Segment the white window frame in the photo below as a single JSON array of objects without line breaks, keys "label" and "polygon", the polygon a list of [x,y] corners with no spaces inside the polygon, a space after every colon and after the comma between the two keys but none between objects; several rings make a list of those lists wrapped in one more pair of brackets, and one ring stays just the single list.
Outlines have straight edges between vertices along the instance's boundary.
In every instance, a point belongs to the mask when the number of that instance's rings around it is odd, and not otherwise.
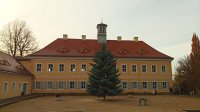
[{"label": "white window frame", "polygon": [[[153,73],[157,73],[157,65],[152,65],[151,68],[151,72]],[[155,66],[155,71],[153,71],[153,66]]]},{"label": "white window frame", "polygon": [[[168,72],[167,71],[167,66],[165,65],[162,65],[161,68],[161,72],[164,73]],[[163,66],[165,67],[165,71],[163,72]]]},{"label": "white window frame", "polygon": [[[42,68],[42,64],[40,63],[36,63],[36,70],[37,72],[42,72]],[[38,66],[37,65],[41,65],[40,69],[41,69],[40,71],[38,71]]]},{"label": "white window frame", "polygon": [[[139,85],[138,81],[132,81],[132,89],[139,89],[138,88],[138,83]],[[136,88],[134,88],[133,84],[134,85],[133,83],[136,83]]]},{"label": "white window frame", "polygon": [[4,88],[3,88],[5,93],[7,93],[9,89],[9,83],[8,82],[4,82]]},{"label": "white window frame", "polygon": [[[141,67],[141,71],[142,73],[147,73],[147,64],[142,64]],[[145,72],[143,70],[143,66],[145,66],[146,70]]]},{"label": "white window frame", "polygon": [[[58,71],[60,72],[64,72],[65,70],[65,64],[64,63],[60,63],[59,65],[58,63]],[[60,65],[63,65],[63,71],[61,71],[60,67],[61,69]]]},{"label": "white window frame", "polygon": [[[128,72],[127,71],[127,65],[126,64],[122,64],[121,67],[121,71],[124,73]],[[122,70],[124,70],[123,66],[125,66],[125,71]]]},{"label": "white window frame", "polygon": [[[86,72],[87,70],[87,64],[81,64],[81,70],[82,72]],[[83,65],[85,65],[85,69],[84,70]]]},{"label": "white window frame", "polygon": [[[128,82],[123,81],[122,84],[122,89],[127,90],[128,88]],[[126,84],[126,86],[123,85]]]},{"label": "white window frame", "polygon": [[[47,66],[47,70],[48,72],[52,72],[54,71],[54,64],[52,63],[48,63]],[[50,65],[52,65],[52,70],[50,71],[49,66]]]},{"label": "white window frame", "polygon": [[[40,90],[42,85],[41,86],[41,81],[37,81],[35,81],[35,88],[33,89]],[[37,82],[39,83],[39,88],[37,88],[38,86],[37,87]]]},{"label": "white window frame", "polygon": [[[162,89],[163,89],[167,89],[168,85],[167,86],[167,81],[162,81]],[[165,88],[164,87],[164,83],[166,83],[165,87],[166,86]]]},{"label": "white window frame", "polygon": [[[76,64],[72,63],[70,65],[70,71],[72,72],[76,72]],[[73,70],[72,65],[74,65],[74,69]]]},{"label": "white window frame", "polygon": [[[57,87],[59,90],[63,90],[64,88],[64,86],[65,81],[58,81],[58,83]],[[61,82],[64,84],[62,85],[63,87],[61,88],[60,89],[61,85],[60,87]]]},{"label": "white window frame", "polygon": [[18,88],[21,92],[22,90],[22,83],[20,81],[18,84]]},{"label": "white window frame", "polygon": [[[137,73],[137,64],[133,64],[132,63],[131,68],[132,73],[136,73]],[[133,69],[133,65],[135,65],[136,68],[135,69],[136,71],[134,72]]]},{"label": "white window frame", "polygon": [[[80,82],[80,89],[86,89],[86,81],[82,81]],[[84,83],[84,86],[83,86],[83,83]],[[84,87],[84,88],[83,88]]]},{"label": "white window frame", "polygon": [[[75,81],[70,81],[69,84],[69,89],[75,89]],[[72,84],[72,85],[71,86],[71,84]]]},{"label": "white window frame", "polygon": [[16,90],[16,82],[12,82],[12,92],[15,92]]},{"label": "white window frame", "polygon": [[[158,89],[158,82],[156,81],[153,81],[152,84],[152,89]],[[154,88],[154,82],[156,83],[156,88]]]},{"label": "white window frame", "polygon": [[[148,81],[142,81],[142,89],[148,89]],[[144,88],[144,82],[146,82],[146,88]]]},{"label": "white window frame", "polygon": [[[47,85],[46,89],[51,90],[53,87],[53,82],[49,80],[48,82],[47,80]],[[51,88],[49,88],[49,85],[51,83]],[[50,83],[49,83],[49,82],[50,82]]]}]

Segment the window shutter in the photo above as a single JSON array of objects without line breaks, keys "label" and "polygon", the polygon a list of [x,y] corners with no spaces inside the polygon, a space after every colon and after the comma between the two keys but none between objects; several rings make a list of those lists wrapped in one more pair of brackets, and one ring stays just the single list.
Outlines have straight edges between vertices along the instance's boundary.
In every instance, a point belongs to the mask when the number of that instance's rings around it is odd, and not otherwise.
[{"label": "window shutter", "polygon": [[78,86],[77,82],[74,82],[74,88],[77,89],[78,87],[76,86]]},{"label": "window shutter", "polygon": [[65,84],[66,82],[66,88],[64,89],[68,89],[68,82],[66,80]]},{"label": "window shutter", "polygon": [[132,89],[133,87],[133,83],[131,82],[127,82],[128,84],[128,89]]},{"label": "window shutter", "polygon": [[47,83],[49,82],[45,81],[44,82],[44,89],[47,89]]},{"label": "window shutter", "polygon": [[85,84],[86,82],[85,88],[86,86],[86,90],[87,88],[88,82],[86,80]]},{"label": "window shutter", "polygon": [[44,89],[44,82],[42,81],[41,80],[40,85],[41,89]]},{"label": "window shutter", "polygon": [[167,86],[166,88],[167,90],[170,86],[170,82],[167,82]]},{"label": "window shutter", "polygon": [[58,86],[59,82],[57,81],[55,82],[56,86],[55,84],[56,89],[58,89],[59,84]]},{"label": "window shutter", "polygon": [[162,89],[162,82],[158,82],[158,89]]},{"label": "window shutter", "polygon": [[139,82],[136,82],[136,88],[134,89],[139,89]]},{"label": "window shutter", "polygon": [[150,89],[151,89],[151,81],[147,82],[147,88]]},{"label": "window shutter", "polygon": [[52,81],[52,89],[56,89],[56,82],[54,81]]},{"label": "window shutter", "polygon": [[149,89],[153,89],[153,82],[151,80],[149,83]]},{"label": "window shutter", "polygon": [[62,81],[63,83],[63,89],[67,89],[66,88],[67,84],[66,86],[66,81]]},{"label": "window shutter", "polygon": [[138,88],[141,89],[142,89],[142,82],[138,82]]},{"label": "window shutter", "polygon": [[67,82],[67,84],[66,88],[69,89],[70,85],[70,82]]},{"label": "window shutter", "polygon": [[80,89],[81,84],[80,83],[82,82],[78,81],[77,84],[77,89]]}]

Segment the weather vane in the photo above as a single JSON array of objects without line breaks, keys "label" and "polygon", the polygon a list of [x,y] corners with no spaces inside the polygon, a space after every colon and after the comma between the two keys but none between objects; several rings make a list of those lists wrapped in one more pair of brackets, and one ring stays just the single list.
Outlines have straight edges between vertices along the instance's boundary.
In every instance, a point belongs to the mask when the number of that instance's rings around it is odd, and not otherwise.
[{"label": "weather vane", "polygon": [[103,23],[103,18],[101,18],[101,23]]}]

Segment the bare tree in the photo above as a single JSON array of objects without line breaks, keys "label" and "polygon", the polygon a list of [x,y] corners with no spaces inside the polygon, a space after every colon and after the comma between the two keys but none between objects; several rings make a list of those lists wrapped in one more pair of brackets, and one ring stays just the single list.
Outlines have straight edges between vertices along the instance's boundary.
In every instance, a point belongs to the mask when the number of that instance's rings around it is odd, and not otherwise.
[{"label": "bare tree", "polygon": [[7,53],[13,56],[14,57],[19,56],[23,56],[31,53],[37,50],[38,46],[38,44],[33,36],[33,34],[29,27],[27,26],[25,21],[16,20],[12,22],[11,22],[4,26],[3,30],[1,32],[1,43],[3,47],[2,50]]}]

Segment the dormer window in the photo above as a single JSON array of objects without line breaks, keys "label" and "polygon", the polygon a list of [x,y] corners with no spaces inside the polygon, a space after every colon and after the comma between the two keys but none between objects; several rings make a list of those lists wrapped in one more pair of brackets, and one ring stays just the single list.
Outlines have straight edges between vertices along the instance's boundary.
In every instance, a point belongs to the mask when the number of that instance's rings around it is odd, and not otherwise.
[{"label": "dormer window", "polygon": [[145,55],[149,52],[145,51],[147,50],[141,49],[136,52],[136,53],[140,55]]},{"label": "dormer window", "polygon": [[118,52],[120,54],[127,54],[129,52],[127,50],[123,49]]},{"label": "dormer window", "polygon": [[0,65],[9,66],[10,66],[10,65],[7,60],[0,60]]},{"label": "dormer window", "polygon": [[58,49],[57,51],[62,53],[66,53],[70,51],[69,49],[64,48],[62,49]]},{"label": "dormer window", "polygon": [[86,48],[82,48],[77,52],[84,53],[88,53],[90,51]]}]

